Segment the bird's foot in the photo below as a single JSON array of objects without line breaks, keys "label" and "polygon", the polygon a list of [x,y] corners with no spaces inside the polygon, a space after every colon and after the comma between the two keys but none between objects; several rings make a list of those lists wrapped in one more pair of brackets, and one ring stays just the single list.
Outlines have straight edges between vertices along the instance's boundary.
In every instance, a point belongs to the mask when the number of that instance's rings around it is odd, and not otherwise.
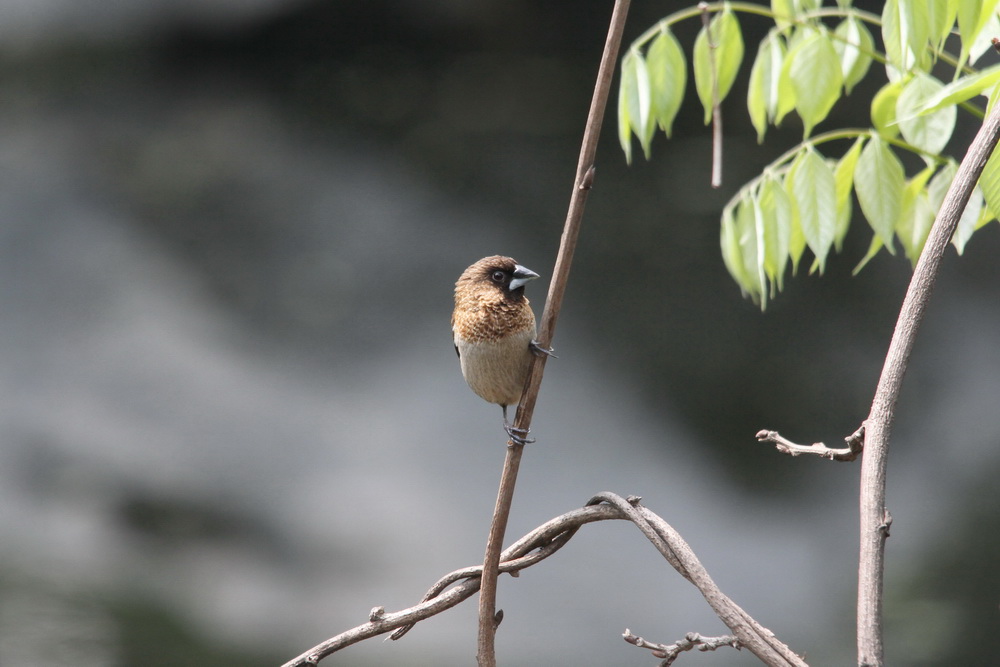
[{"label": "bird's foot", "polygon": [[504,423],[504,429],[514,444],[523,445],[531,444],[535,442],[535,438],[528,438],[529,433],[529,429],[525,429],[517,428],[510,424]]},{"label": "bird's foot", "polygon": [[535,355],[541,357],[559,358],[554,353],[554,349],[550,347],[548,348],[542,347],[540,343],[536,340],[530,340],[529,347],[530,351]]}]

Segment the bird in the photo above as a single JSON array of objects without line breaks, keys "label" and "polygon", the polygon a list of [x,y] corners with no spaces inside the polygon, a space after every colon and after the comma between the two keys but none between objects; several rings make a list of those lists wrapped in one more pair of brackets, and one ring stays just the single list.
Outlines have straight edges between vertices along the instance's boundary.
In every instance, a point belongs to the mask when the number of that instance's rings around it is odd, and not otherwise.
[{"label": "bird", "polygon": [[532,442],[526,430],[516,428],[508,421],[507,408],[519,403],[533,355],[553,356],[552,350],[541,346],[536,340],[536,323],[534,314],[524,293],[525,284],[539,277],[537,273],[519,264],[510,257],[497,255],[482,258],[464,270],[455,285],[455,306],[451,320],[454,344],[464,378],[472,390],[487,402],[501,405],[504,429],[513,442],[524,445]]}]

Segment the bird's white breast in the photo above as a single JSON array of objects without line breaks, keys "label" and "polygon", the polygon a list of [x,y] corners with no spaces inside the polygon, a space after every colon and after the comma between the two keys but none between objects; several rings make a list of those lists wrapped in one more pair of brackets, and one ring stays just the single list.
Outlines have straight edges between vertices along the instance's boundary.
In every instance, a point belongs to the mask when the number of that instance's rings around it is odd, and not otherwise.
[{"label": "bird's white breast", "polygon": [[514,405],[519,401],[531,360],[529,345],[535,332],[529,329],[518,333],[511,334],[499,341],[468,342],[455,335],[455,344],[458,348],[463,375],[472,390],[486,401],[502,405]]}]

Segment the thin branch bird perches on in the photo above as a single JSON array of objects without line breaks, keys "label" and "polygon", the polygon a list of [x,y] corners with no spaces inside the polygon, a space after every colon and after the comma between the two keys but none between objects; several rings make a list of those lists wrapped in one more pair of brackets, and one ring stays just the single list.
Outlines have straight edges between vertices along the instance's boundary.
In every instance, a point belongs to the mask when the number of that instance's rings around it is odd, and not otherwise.
[{"label": "thin branch bird perches on", "polygon": [[[584,131],[578,163],[560,244],[536,341],[542,349],[551,349],[555,326],[560,312],[581,225],[586,201],[594,181],[596,151],[629,7],[631,0],[615,0],[606,40]],[[485,551],[478,611],[477,660],[479,667],[496,667],[494,640],[497,622],[496,591],[500,557],[524,445],[512,439],[508,444],[499,485],[497,499]],[[547,356],[539,355],[534,358],[517,411],[513,426],[515,432],[528,434]]]}]

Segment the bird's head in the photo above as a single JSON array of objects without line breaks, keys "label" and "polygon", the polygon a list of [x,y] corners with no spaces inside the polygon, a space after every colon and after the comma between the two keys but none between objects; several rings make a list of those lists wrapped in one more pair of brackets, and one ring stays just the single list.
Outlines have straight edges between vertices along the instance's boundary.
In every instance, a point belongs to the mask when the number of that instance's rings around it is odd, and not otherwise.
[{"label": "bird's head", "polygon": [[524,299],[524,287],[527,282],[539,277],[537,273],[520,265],[513,258],[502,256],[493,256],[484,258],[473,264],[464,271],[456,284],[456,298],[471,297],[484,301],[495,301],[499,300],[517,303]]}]

